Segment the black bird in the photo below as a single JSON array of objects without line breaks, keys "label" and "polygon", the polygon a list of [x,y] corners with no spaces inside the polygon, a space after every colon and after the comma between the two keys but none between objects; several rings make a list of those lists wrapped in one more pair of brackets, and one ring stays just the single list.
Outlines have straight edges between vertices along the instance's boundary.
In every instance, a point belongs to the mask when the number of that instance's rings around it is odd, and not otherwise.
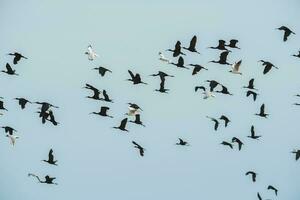
[{"label": "black bird", "polygon": [[167,51],[169,51],[173,52],[173,57],[176,57],[180,55],[187,55],[181,52],[181,42],[179,41],[177,41],[175,45],[175,49],[174,50],[170,49],[167,49]]},{"label": "black bird", "polygon": [[89,89],[93,91],[94,95],[93,93],[93,96],[88,96],[85,98],[95,99],[96,100],[100,100],[101,99],[100,96],[101,92],[96,88],[93,86],[89,84],[85,84],[87,85],[83,88],[88,89]]},{"label": "black bird", "polygon": [[161,80],[165,80],[165,77],[175,77],[172,75],[170,75],[164,72],[160,71],[159,70],[157,74],[152,74],[149,76],[159,76]]},{"label": "black bird", "polygon": [[291,34],[296,34],[294,32],[289,29],[289,28],[285,26],[282,26],[276,29],[283,31],[284,31],[283,41],[286,42],[288,38],[290,35]]},{"label": "black bird", "polygon": [[251,127],[251,135],[250,136],[246,136],[252,139],[258,139],[262,136],[258,135],[255,135],[255,130],[253,124]]},{"label": "black bird", "polygon": [[189,50],[187,51],[194,52],[200,54],[196,49],[195,46],[196,48],[197,37],[195,36],[194,35],[190,42],[190,44],[188,48],[184,47],[182,48],[187,50]]},{"label": "black bird", "polygon": [[234,39],[231,39],[229,43],[229,45],[224,45],[229,47],[232,48],[241,49],[235,45],[238,43],[238,40]]},{"label": "black bird", "polygon": [[46,162],[51,165],[56,165],[57,166],[56,162],[57,164],[57,160],[54,160],[53,151],[51,148],[48,155],[48,160],[42,160],[42,161]]},{"label": "black bird", "polygon": [[140,74],[136,73],[135,75],[131,72],[133,71],[128,70],[129,75],[130,73],[131,79],[127,79],[128,81],[132,81],[134,85],[135,84],[148,84],[144,82],[141,80]]},{"label": "black bird", "polygon": [[156,89],[154,90],[162,93],[168,93],[169,89],[165,89],[165,82],[163,79],[160,84],[160,88],[158,89]]},{"label": "black bird", "polygon": [[254,101],[256,101],[256,100],[258,93],[254,92],[255,91],[248,90],[246,94],[246,95],[248,98],[251,94],[252,96]]},{"label": "black bird", "polygon": [[300,51],[298,51],[298,54],[291,55],[298,58],[300,58]]},{"label": "black bird", "polygon": [[177,142],[176,145],[187,146],[189,145],[189,143],[180,138],[178,138],[179,140],[178,144]]},{"label": "black bird", "polygon": [[93,112],[89,114],[94,114],[102,116],[107,117],[113,118],[113,116],[108,115],[107,112],[110,108],[105,106],[103,106],[101,107],[99,112]]},{"label": "black bird", "polygon": [[40,115],[41,118],[45,112],[49,110],[49,108],[53,107],[56,108],[60,108],[58,107],[53,105],[47,102],[34,102],[34,103],[42,105]]},{"label": "black bird", "polygon": [[194,68],[192,74],[193,75],[195,75],[203,69],[204,70],[208,70],[208,69],[200,65],[196,64],[189,64],[189,66],[193,66]]},{"label": "black bird", "polygon": [[252,181],[255,182],[256,182],[257,173],[253,171],[248,171],[248,173],[247,171],[245,175],[247,175],[245,176],[251,175]]},{"label": "black bird", "polygon": [[106,90],[103,90],[102,93],[104,98],[101,98],[99,99],[107,102],[112,102],[113,104],[113,100],[109,98],[108,94],[107,94]]},{"label": "black bird", "polygon": [[4,102],[0,100],[0,110],[4,110],[8,111],[4,106]]},{"label": "black bird", "polygon": [[223,120],[224,120],[225,124],[225,126],[226,128],[229,122],[230,122],[229,118],[224,115],[223,115],[218,119]]},{"label": "black bird", "polygon": [[238,144],[239,152],[244,144],[241,140],[235,137],[232,138],[232,143],[236,142]]},{"label": "black bird", "polygon": [[131,142],[135,145],[134,147],[138,149],[141,156],[144,156],[144,153],[145,149],[134,141]]},{"label": "black bird", "polygon": [[263,200],[259,192],[257,192],[257,196],[259,200]]},{"label": "black bird", "polygon": [[6,69],[7,71],[2,70],[1,72],[6,73],[10,75],[18,75],[20,74],[16,74],[15,71],[16,70],[13,70],[11,66],[10,67],[9,63],[6,63]]},{"label": "black bird", "polygon": [[225,43],[225,41],[223,40],[219,40],[218,42],[218,46],[214,47],[207,47],[213,49],[223,50],[230,51],[224,46],[226,46]]},{"label": "black bird", "polygon": [[213,61],[209,61],[209,62],[222,64],[223,65],[231,65],[231,64],[227,62],[227,57],[229,53],[229,51],[225,51],[221,53],[218,61],[214,61],[213,59]]},{"label": "black bird", "polygon": [[177,63],[170,62],[172,63],[169,63],[178,67],[179,68],[181,68],[190,69],[184,66],[184,59],[180,56]]},{"label": "black bird", "polygon": [[13,63],[14,64],[16,65],[21,58],[27,59],[27,57],[26,57],[21,54],[17,52],[13,52],[15,53],[9,53],[8,55],[14,56]]},{"label": "black bird", "polygon": [[104,76],[106,72],[108,72],[112,73],[112,71],[108,69],[101,66],[100,67],[94,68],[92,69],[97,70],[98,70],[99,74],[103,77]]},{"label": "black bird", "polygon": [[224,86],[224,85],[220,85],[222,86],[222,90],[218,91],[215,92],[220,93],[228,95],[234,95],[232,94],[228,91],[227,87]]},{"label": "black bird", "polygon": [[214,92],[212,91],[221,83],[216,82],[218,81],[212,80],[206,80],[206,82],[209,82],[210,92]]},{"label": "black bird", "polygon": [[231,143],[224,141],[221,143],[219,143],[225,146],[227,146],[231,148],[232,149],[233,149],[233,145]]},{"label": "black bird", "polygon": [[33,103],[28,100],[24,98],[16,98],[14,99],[19,101],[18,102],[21,107],[21,109],[24,109],[26,104],[29,103]]},{"label": "black bird", "polygon": [[140,114],[136,114],[135,116],[135,120],[133,121],[129,120],[131,121],[128,121],[136,124],[141,125],[145,127],[145,126],[140,119]]},{"label": "black bird", "polygon": [[217,119],[207,116],[206,117],[210,119],[215,123],[214,128],[215,131],[217,131],[219,125],[219,121]]},{"label": "black bird", "polygon": [[126,126],[128,118],[124,118],[121,122],[119,126],[117,127],[113,127],[113,128],[122,130],[123,131],[129,132],[126,128]]},{"label": "black bird", "polygon": [[205,94],[204,95],[203,99],[207,99],[211,97],[215,97],[215,96],[212,92],[205,90],[207,89],[203,86],[195,86],[194,90],[195,90],[196,93],[199,89],[203,90],[203,93],[201,94]]},{"label": "black bird", "polygon": [[257,115],[261,117],[268,118],[266,117],[270,114],[266,114],[265,111],[265,106],[263,103],[260,108],[260,113],[256,113],[255,115]]},{"label": "black bird", "polygon": [[18,131],[13,128],[8,126],[3,126],[0,128],[2,128],[6,131],[4,132],[10,134],[8,135],[13,135],[14,132],[16,132]]},{"label": "black bird", "polygon": [[279,68],[275,66],[270,62],[262,60],[260,60],[258,61],[263,63],[261,64],[265,67],[263,73],[263,74],[267,74],[272,68],[273,67],[277,69],[279,69]]},{"label": "black bird", "polygon": [[142,110],[140,107],[141,106],[136,105],[138,104],[132,103],[128,103],[129,107],[136,110],[139,110],[137,109]]},{"label": "black bird", "polygon": [[248,86],[243,86],[243,88],[252,89],[253,90],[257,90],[254,86],[254,78],[253,78],[249,81]]},{"label": "black bird", "polygon": [[274,186],[270,185],[269,185],[267,189],[269,190],[273,190],[274,191],[276,196],[277,196],[278,192],[278,188],[277,190]]},{"label": "black bird", "polygon": [[296,158],[296,162],[300,157],[300,150],[295,150],[290,153],[294,153],[296,155],[295,160]]},{"label": "black bird", "polygon": [[53,183],[53,181],[57,178],[53,177],[48,176],[50,175],[45,176],[45,181],[41,181],[39,177],[37,175],[30,173],[29,172],[28,176],[32,176],[38,179],[39,183],[53,184],[57,185],[57,183]]}]

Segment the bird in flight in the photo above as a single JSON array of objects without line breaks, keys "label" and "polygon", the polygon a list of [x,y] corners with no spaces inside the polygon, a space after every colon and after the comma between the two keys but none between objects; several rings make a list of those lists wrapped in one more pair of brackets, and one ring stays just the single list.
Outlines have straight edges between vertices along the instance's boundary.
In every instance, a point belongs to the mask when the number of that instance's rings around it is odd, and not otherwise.
[{"label": "bird in flight", "polygon": [[299,58],[300,58],[300,51],[298,51],[298,54],[293,54],[292,56]]},{"label": "bird in flight", "polygon": [[87,51],[85,53],[88,57],[89,60],[92,61],[97,57],[99,57],[95,51],[93,49],[91,45],[90,44],[87,48]]},{"label": "bird in flight", "polygon": [[9,126],[3,126],[0,128],[3,128],[6,134],[7,132],[9,135],[13,135],[15,131],[16,132],[18,131],[13,128]]},{"label": "bird in flight", "polygon": [[6,71],[4,70],[0,71],[9,75],[18,75],[20,74],[16,74],[15,71],[17,70],[13,70],[9,63],[6,63]]},{"label": "bird in flight", "polygon": [[107,93],[105,89],[104,91],[103,89],[102,94],[104,98],[100,98],[101,101],[104,101],[113,103],[113,100],[109,98],[108,94]]},{"label": "bird in flight", "polygon": [[259,200],[263,200],[259,192],[257,192],[257,196]]},{"label": "bird in flight", "polygon": [[216,63],[224,65],[231,65],[231,64],[227,62],[227,57],[229,53],[229,51],[225,51],[221,53],[219,57],[219,60],[217,61],[213,60],[208,62]]},{"label": "bird in flight", "polygon": [[2,110],[9,111],[4,107],[4,103],[1,99],[0,102],[0,110]]},{"label": "bird in flight", "polygon": [[100,67],[93,68],[94,70],[98,70],[98,73],[103,77],[104,76],[106,72],[108,72],[112,73],[112,71],[104,67],[100,66]]},{"label": "bird in flight", "polygon": [[143,110],[136,104],[134,103],[128,103],[129,105],[128,109],[129,109],[128,113],[125,114],[129,116],[134,116],[135,115],[140,113],[138,112]]},{"label": "bird in flight", "polygon": [[131,79],[126,79],[129,81],[133,82],[133,84],[148,84],[144,82],[141,80],[140,74],[136,73],[135,75],[131,72],[133,71],[128,70],[129,75],[130,73]]},{"label": "bird in flight", "polygon": [[56,165],[57,166],[56,162],[57,164],[57,160],[54,160],[53,150],[51,148],[48,155],[48,160],[42,160],[42,161],[47,163],[51,165]]},{"label": "bird in flight", "polygon": [[249,80],[248,86],[243,86],[243,88],[245,88],[253,90],[257,90],[254,86],[254,78],[252,78],[251,80],[250,78],[250,82]]},{"label": "bird in flight", "polygon": [[226,46],[225,43],[227,43],[223,40],[219,40],[218,42],[218,46],[214,47],[208,47],[208,48],[221,50],[224,51],[222,50],[229,51],[225,46]]},{"label": "bird in flight", "polygon": [[219,85],[221,84],[214,80],[206,80],[206,82],[209,82],[210,92],[214,92],[212,91]]},{"label": "bird in flight", "polygon": [[191,52],[194,52],[200,54],[196,49],[197,37],[195,36],[194,35],[192,39],[191,39],[189,47],[183,47],[183,49],[185,49]]},{"label": "bird in flight", "polygon": [[282,26],[276,29],[279,30],[284,31],[283,41],[286,42],[288,38],[291,34],[296,34],[294,32],[287,27],[286,26]]},{"label": "bird in flight", "polygon": [[145,149],[137,143],[134,141],[131,142],[134,144],[134,148],[137,148],[139,150],[140,156],[144,156],[144,153]]},{"label": "bird in flight", "polygon": [[211,97],[215,97],[215,95],[213,94],[214,93],[207,90],[206,89],[204,86],[195,86],[195,92],[196,92],[200,89],[204,90],[203,91],[204,96],[203,99],[207,99]]},{"label": "bird in flight", "polygon": [[295,155],[295,160],[297,161],[300,157],[300,150],[298,149],[299,150],[295,150],[290,153],[296,154]]},{"label": "bird in flight", "polygon": [[192,72],[192,75],[195,75],[203,69],[204,70],[208,70],[208,69],[198,64],[189,64],[189,66],[193,66],[194,68]]},{"label": "bird in flight", "polygon": [[224,120],[225,126],[226,128],[228,124],[228,123],[232,121],[228,120],[230,119],[224,115],[223,115],[218,119],[223,120]]},{"label": "bird in flight", "polygon": [[232,143],[237,143],[238,144],[239,152],[244,144],[241,140],[236,137],[233,137],[232,139]]},{"label": "bird in flight", "polygon": [[53,177],[48,176],[50,175],[45,176],[45,181],[43,181],[39,178],[40,177],[34,174],[30,173],[27,175],[30,176],[37,178],[37,181],[38,179],[39,183],[52,184],[58,185],[57,184],[57,183],[52,182],[57,178]]},{"label": "bird in flight", "polygon": [[276,196],[278,195],[278,188],[277,190],[274,186],[270,185],[266,188],[269,190],[273,190],[274,191]]},{"label": "bird in flight", "polygon": [[234,39],[232,39],[229,41],[229,45],[224,45],[229,47],[232,48],[241,49],[235,45],[238,43],[238,40]]},{"label": "bird in flight", "polygon": [[28,100],[24,98],[15,98],[15,100],[18,100],[18,103],[21,107],[21,109],[25,109],[25,105],[28,103],[32,104],[33,103]]},{"label": "bird in flight", "polygon": [[100,96],[101,93],[100,90],[89,84],[86,84],[85,87],[82,87],[86,89],[92,90],[94,94],[92,95],[94,96],[86,96],[86,98],[94,99],[95,100],[99,100],[101,99]]},{"label": "bird in flight", "polygon": [[218,93],[220,93],[228,95],[234,95],[228,91],[228,88],[221,84],[220,84],[222,88],[220,91],[215,91]]},{"label": "bird in flight", "polygon": [[178,68],[182,68],[189,69],[188,67],[184,66],[184,60],[182,56],[180,56],[177,63],[170,62],[172,63],[169,63],[178,67]]},{"label": "bird in flight", "polygon": [[231,148],[232,149],[233,149],[233,145],[230,143],[226,141],[221,142],[223,143],[219,143],[225,146],[227,146]]},{"label": "bird in flight", "polygon": [[253,101],[257,101],[256,100],[258,93],[254,92],[255,91],[248,90],[246,94],[246,97],[249,97],[251,94],[253,98]]},{"label": "bird in flight", "polygon": [[262,104],[260,108],[260,113],[259,113],[254,114],[261,117],[268,118],[266,117],[270,114],[266,114],[265,111],[265,104]]},{"label": "bird in flight", "polygon": [[250,175],[253,182],[256,182],[257,174],[256,172],[252,171],[248,171],[248,173],[247,171],[245,175],[247,176]]},{"label": "bird in flight", "polygon": [[118,129],[122,131],[130,132],[126,129],[126,126],[128,118],[124,118],[121,122],[119,126],[118,127],[114,127],[112,128]]},{"label": "bird in flight", "polygon": [[7,55],[14,56],[13,63],[14,64],[16,65],[18,62],[18,60],[19,62],[21,58],[28,59],[28,58],[17,52],[13,52],[15,53],[10,53]]},{"label": "bird in flight", "polygon": [[253,124],[251,127],[251,135],[250,136],[246,136],[252,139],[254,139],[258,140],[261,136],[259,135],[255,135],[255,130]]},{"label": "bird in flight", "polygon": [[239,70],[240,66],[242,62],[242,60],[241,60],[237,62],[236,61],[233,65],[232,63],[232,70],[228,71],[234,74],[238,74],[242,75],[242,74]]},{"label": "bird in flight", "polygon": [[172,61],[171,60],[166,58],[163,54],[162,52],[157,53],[159,54],[159,60],[168,64],[170,64]]},{"label": "bird in flight", "polygon": [[93,112],[89,114],[101,115],[99,116],[101,116],[113,118],[113,116],[108,115],[107,112],[110,108],[106,106],[103,106],[101,107],[99,112]]},{"label": "bird in flight", "polygon": [[189,146],[189,143],[180,138],[178,138],[179,140],[179,142],[175,144],[178,145],[185,146]]},{"label": "bird in flight", "polygon": [[140,114],[136,114],[135,116],[135,120],[134,121],[130,120],[129,122],[137,124],[145,127],[145,126],[141,120],[140,119]]},{"label": "bird in flight", "polygon": [[280,69],[279,68],[275,66],[270,62],[262,60],[260,60],[258,61],[263,63],[261,64],[265,67],[264,68],[263,74],[267,74],[272,68]]},{"label": "bird in flight", "polygon": [[165,50],[168,51],[173,52],[173,57],[176,57],[180,55],[187,55],[181,52],[181,42],[179,41],[177,41],[175,45],[175,46],[174,50],[170,49]]},{"label": "bird in flight", "polygon": [[214,130],[217,131],[219,125],[219,121],[217,119],[207,116],[206,117],[210,119],[212,119],[210,120],[214,122]]}]

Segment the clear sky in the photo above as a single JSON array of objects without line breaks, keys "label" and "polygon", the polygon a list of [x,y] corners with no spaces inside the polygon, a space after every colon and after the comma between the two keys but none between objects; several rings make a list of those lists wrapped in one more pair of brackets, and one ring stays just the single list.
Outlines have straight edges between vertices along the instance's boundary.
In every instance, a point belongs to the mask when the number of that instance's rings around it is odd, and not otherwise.
[{"label": "clear sky", "polygon": [[[300,162],[296,162],[290,151],[300,147],[299,122],[300,108],[291,105],[300,100],[293,96],[300,91],[300,59],[290,56],[299,50],[300,38],[299,13],[300,4],[299,0],[259,0],[243,1],[237,0],[219,1],[215,0],[161,1],[104,1],[100,0],[76,1],[1,0],[0,5],[0,64],[4,69],[6,62],[12,63],[12,58],[6,53],[19,51],[29,58],[14,66],[20,77],[0,75],[0,93],[8,110],[0,119],[0,126],[11,126],[18,130],[17,134],[20,138],[15,147],[11,146],[3,131],[0,141],[0,200],[101,199],[113,200],[118,199],[142,200],[185,199],[239,199],[248,200],[255,199],[258,191],[264,199],[278,199],[292,200],[299,199],[300,171]],[[194,34],[198,36],[197,47],[202,55],[188,53],[184,62],[200,64],[210,69],[192,77],[191,70],[184,70],[162,63],[158,59],[158,52],[173,47],[178,39],[186,47]],[[241,69],[243,76],[227,73],[231,68],[207,62],[218,58],[220,52],[206,48],[215,45],[219,39],[229,40],[238,39],[241,50],[234,50],[228,57],[229,63],[243,59]],[[60,125],[56,127],[49,123],[42,125],[37,115],[37,105],[29,105],[24,111],[18,106],[15,97],[25,97],[32,101],[46,101],[61,107],[53,110]],[[206,79],[214,79],[226,85],[234,96],[218,95],[215,99],[203,100],[201,94],[194,92],[194,86],[203,84]],[[141,116],[146,128],[128,123],[129,134],[110,128],[119,124],[124,117],[128,102],[135,102],[143,108]],[[86,82],[107,91],[115,103],[99,102],[84,98],[90,93],[82,88]],[[164,71],[176,77],[167,79],[166,87],[170,89],[170,94],[161,94],[153,91],[159,87],[159,79],[147,76],[159,70]],[[226,129],[222,127],[216,133],[213,129],[213,124],[205,116],[219,117],[223,113],[233,121]],[[254,78],[259,95],[256,103],[244,96],[246,91],[241,87],[247,84],[250,78]],[[57,178],[58,186],[39,184],[35,179],[26,176],[30,172],[43,176],[48,174]],[[230,141],[233,136],[239,137],[245,144],[243,151],[231,150],[219,144],[224,140]],[[138,72],[148,84],[134,86],[124,80],[128,78],[128,69]],[[282,25],[290,27],[297,34],[291,36],[287,42],[282,42],[282,33],[274,29]],[[93,111],[97,111],[102,105],[108,105],[113,119],[89,115]],[[278,67],[266,75],[262,74],[263,68],[257,61],[261,59],[268,60]],[[58,166],[50,166],[40,161],[46,159],[50,147],[58,160]],[[84,53],[90,43],[100,57],[94,61],[89,61]],[[91,68],[104,65],[114,72],[102,78]],[[261,119],[254,115],[262,103],[266,103],[266,112],[270,114],[269,119]],[[132,139],[146,148],[145,157],[140,157],[131,143]],[[264,135],[259,142],[246,138],[254,124],[258,135]],[[244,174],[248,169],[258,172],[257,182],[253,184]],[[174,146],[179,136],[192,144],[188,147]],[[278,198],[266,188],[270,183],[279,189]],[[165,52],[170,59],[172,54]]]}]

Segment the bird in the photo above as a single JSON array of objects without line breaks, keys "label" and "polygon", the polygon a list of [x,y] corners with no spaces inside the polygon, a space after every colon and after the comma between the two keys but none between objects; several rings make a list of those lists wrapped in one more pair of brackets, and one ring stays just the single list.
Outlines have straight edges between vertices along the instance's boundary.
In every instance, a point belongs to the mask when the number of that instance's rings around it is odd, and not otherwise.
[{"label": "bird", "polygon": [[248,173],[247,171],[245,175],[247,175],[245,176],[251,175],[252,181],[255,182],[256,182],[257,174],[256,172],[252,171],[248,171]]},{"label": "bird", "polygon": [[175,46],[174,50],[170,49],[165,50],[168,51],[173,52],[173,57],[176,57],[180,55],[187,55],[181,52],[181,42],[179,41],[177,41],[175,45]]},{"label": "bird", "polygon": [[189,66],[193,66],[194,68],[192,72],[192,75],[195,75],[203,69],[204,70],[208,70],[208,69],[198,64],[189,64]]},{"label": "bird", "polygon": [[159,60],[163,62],[165,62],[169,64],[172,62],[171,60],[166,58],[163,54],[162,52],[157,53],[159,54]]},{"label": "bird", "polygon": [[13,52],[15,53],[9,53],[8,55],[14,56],[13,63],[14,64],[16,65],[18,62],[18,60],[19,62],[21,58],[28,59],[28,58],[17,52]]},{"label": "bird", "polygon": [[18,140],[19,136],[8,134],[5,136],[8,137],[10,140],[11,145],[14,146],[16,141],[17,138]]},{"label": "bird", "polygon": [[219,121],[217,119],[207,116],[206,117],[210,119],[215,123],[214,126],[214,130],[217,131],[219,125]]},{"label": "bird", "polygon": [[86,84],[84,88],[83,86],[83,88],[92,90],[94,94],[92,95],[94,96],[87,96],[86,98],[94,99],[95,100],[99,100],[101,99],[100,96],[101,93],[100,90],[89,84]]},{"label": "bird", "polygon": [[13,128],[9,126],[3,126],[0,128],[3,128],[6,134],[7,132],[9,135],[13,135],[15,131],[16,132],[18,131]]},{"label": "bird", "polygon": [[165,80],[165,77],[175,77],[172,75],[170,75],[162,71],[158,71],[158,73],[156,74],[151,74],[150,76],[156,77],[154,76],[159,76],[161,80]]},{"label": "bird", "polygon": [[218,42],[218,46],[214,47],[208,47],[208,48],[221,50],[230,51],[224,46],[226,46],[225,43],[227,43],[223,40],[219,40]]},{"label": "bird", "polygon": [[101,107],[99,112],[93,112],[89,114],[101,115],[99,116],[101,116],[113,118],[113,116],[108,115],[107,112],[110,108],[105,106],[103,106]]},{"label": "bird", "polygon": [[259,192],[257,192],[257,196],[259,200],[263,200]]},{"label": "bird", "polygon": [[209,82],[210,92],[214,92],[212,91],[221,83],[216,82],[218,81],[212,80],[206,80],[206,82]]},{"label": "bird", "polygon": [[87,51],[85,53],[88,57],[89,60],[92,61],[97,57],[99,57],[95,51],[93,49],[91,45],[90,44],[87,48]]},{"label": "bird", "polygon": [[175,144],[178,145],[185,146],[189,146],[189,143],[180,138],[178,138],[179,140],[179,142]]},{"label": "bird", "polygon": [[100,67],[93,68],[94,70],[98,70],[99,74],[103,77],[104,76],[106,72],[108,72],[112,73],[112,71],[104,67],[100,66]]},{"label": "bird", "polygon": [[298,51],[298,54],[293,54],[292,56],[299,58],[300,58],[300,51]]},{"label": "bird", "polygon": [[51,165],[56,165],[57,167],[57,164],[55,164],[59,161],[55,160],[54,161],[53,151],[51,148],[48,155],[48,160],[42,160],[42,161],[47,163]]},{"label": "bird", "polygon": [[215,97],[215,95],[213,94],[214,93],[207,90],[206,89],[204,86],[195,86],[195,92],[197,92],[197,90],[201,89],[205,92],[203,92],[204,96],[203,99],[207,99],[211,97]]},{"label": "bird", "polygon": [[233,149],[233,145],[231,143],[224,141],[221,143],[219,143],[225,146],[227,146],[231,148],[232,149]]},{"label": "bird", "polygon": [[118,127],[114,127],[112,128],[119,129],[122,131],[130,132],[126,129],[126,126],[128,118],[124,118],[121,122],[119,126]]},{"label": "bird", "polygon": [[19,101],[18,102],[21,107],[21,109],[24,109],[26,104],[29,103],[33,104],[32,103],[32,102],[24,98],[16,98],[14,99]]},{"label": "bird", "polygon": [[261,137],[263,137],[259,135],[255,135],[255,130],[253,124],[251,127],[251,135],[250,136],[246,136],[252,139],[257,139],[257,140]]},{"label": "bird", "polygon": [[225,85],[220,84],[222,88],[222,90],[218,91],[215,92],[220,93],[228,95],[234,95],[232,94],[228,91],[227,87],[223,86]]},{"label": "bird", "polygon": [[248,90],[246,94],[246,95],[248,98],[251,94],[252,96],[254,101],[256,101],[256,100],[258,93],[254,92],[255,91]]},{"label": "bird", "polygon": [[134,121],[130,120],[129,122],[131,122],[145,127],[145,126],[141,120],[140,119],[140,114],[136,114],[135,116],[135,120]]},{"label": "bird", "polygon": [[0,102],[0,110],[2,110],[9,111],[4,107],[4,103],[1,99]]},{"label": "bird", "polygon": [[241,60],[237,62],[236,61],[233,65],[232,63],[232,70],[228,71],[234,74],[238,74],[242,75],[242,74],[239,70],[240,66],[242,62],[242,60]]},{"label": "bird", "polygon": [[131,116],[133,116],[139,113],[139,111],[143,111],[142,110],[137,104],[133,103],[128,103],[129,107],[128,108],[129,110],[127,114],[126,112],[126,115]]},{"label": "bird", "polygon": [[144,156],[144,153],[145,149],[137,143],[134,141],[131,142],[135,145],[134,148],[137,148],[139,150],[140,156]]},{"label": "bird", "polygon": [[182,56],[180,56],[177,63],[170,62],[172,63],[169,63],[178,67],[178,68],[182,68],[189,69],[188,67],[184,66],[184,60]]},{"label": "bird", "polygon": [[227,62],[227,57],[229,53],[229,51],[225,51],[221,53],[219,57],[219,60],[217,61],[213,60],[208,62],[211,63],[209,62],[216,63],[224,65],[231,65],[231,64]]},{"label": "bird", "polygon": [[263,63],[261,64],[265,67],[263,73],[263,74],[267,74],[273,67],[277,69],[279,69],[279,68],[275,66],[270,62],[262,60],[260,60],[258,61]]},{"label": "bird", "polygon": [[100,100],[108,102],[112,102],[113,104],[113,100],[109,98],[108,94],[107,93],[105,89],[104,91],[103,89],[102,94],[104,98],[100,98]]},{"label": "bird", "polygon": [[140,74],[136,73],[135,75],[131,72],[133,71],[128,70],[129,75],[130,73],[131,79],[127,79],[128,81],[132,81],[134,85],[135,84],[148,84],[144,82],[141,80]]},{"label": "bird", "polygon": [[194,35],[190,42],[190,43],[189,47],[183,47],[183,49],[185,49],[191,52],[194,52],[200,54],[196,49],[196,47],[195,49],[197,41],[197,37],[198,36]]},{"label": "bird", "polygon": [[250,80],[248,84],[248,86],[243,86],[243,88],[252,89],[253,90],[257,90],[254,86],[254,78],[250,79]]},{"label": "bird", "polygon": [[297,161],[300,157],[300,150],[295,150],[290,153],[296,154],[295,155],[295,160]]},{"label": "bird", "polygon": [[229,45],[224,45],[229,47],[232,48],[241,49],[235,45],[238,43],[238,40],[234,39],[232,39],[229,41]]},{"label": "bird", "polygon": [[294,32],[287,27],[286,26],[282,26],[276,29],[279,30],[284,31],[283,41],[286,42],[288,38],[291,34],[296,34]]},{"label": "bird", "polygon": [[236,142],[238,144],[239,152],[244,144],[241,140],[236,137],[233,137],[232,139],[232,143]]},{"label": "bird", "polygon": [[51,177],[48,175],[45,176],[45,181],[42,181],[37,175],[30,173],[29,172],[28,176],[32,176],[36,178],[38,178],[36,179],[40,182],[38,183],[53,184],[57,185],[58,184],[53,182],[56,178],[55,177]]},{"label": "bird", "polygon": [[261,117],[268,118],[266,117],[270,114],[266,114],[265,111],[265,104],[262,104],[260,108],[260,113],[259,113],[254,114]]},{"label": "bird", "polygon": [[266,188],[269,190],[273,190],[274,191],[276,196],[278,195],[278,188],[277,190],[274,186],[270,185]]},{"label": "bird", "polygon": [[39,117],[42,117],[45,113],[45,112],[49,110],[49,108],[53,107],[54,108],[60,108],[57,106],[55,106],[47,102],[33,102],[36,104],[42,105],[41,110]]},{"label": "bird", "polygon": [[225,127],[227,127],[228,123],[231,122],[228,117],[227,117],[224,115],[223,115],[218,119],[223,120],[224,120],[225,124]]},{"label": "bird", "polygon": [[7,71],[2,70],[1,72],[6,73],[9,75],[18,75],[20,74],[16,74],[15,71],[16,70],[13,70],[9,63],[6,63],[6,69]]},{"label": "bird", "polygon": [[161,93],[168,93],[169,89],[166,89],[165,86],[165,82],[163,79],[160,84],[160,88],[159,89],[155,89],[155,91],[157,91]]}]

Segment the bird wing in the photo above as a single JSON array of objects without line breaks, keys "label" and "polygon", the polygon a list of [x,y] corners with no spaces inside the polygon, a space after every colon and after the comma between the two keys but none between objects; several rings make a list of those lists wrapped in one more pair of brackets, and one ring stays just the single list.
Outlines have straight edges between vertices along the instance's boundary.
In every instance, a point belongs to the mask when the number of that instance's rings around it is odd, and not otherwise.
[{"label": "bird wing", "polygon": [[272,65],[265,65],[265,67],[263,73],[264,74],[268,73],[271,69],[272,67]]},{"label": "bird wing", "polygon": [[195,37],[194,35],[192,39],[191,39],[189,48],[194,49],[196,45],[197,39],[196,35]]},{"label": "bird wing", "polygon": [[120,126],[121,128],[125,128],[127,123],[128,118],[126,118],[122,120]]},{"label": "bird wing", "polygon": [[194,75],[198,73],[201,69],[201,67],[199,66],[195,66],[193,70],[192,75]]},{"label": "bird wing", "polygon": [[229,53],[229,51],[225,51],[221,53],[220,56],[220,60],[222,60],[226,61],[227,59],[227,57]]},{"label": "bird wing", "polygon": [[184,141],[180,138],[178,138],[180,142],[180,143],[184,143]]},{"label": "bird wing", "polygon": [[254,88],[254,78],[252,78],[249,82],[249,83],[248,87],[253,88]]},{"label": "bird wing", "polygon": [[138,147],[140,145],[138,144],[134,141],[131,142]]},{"label": "bird wing", "polygon": [[204,86],[203,86],[196,86],[195,89],[195,93],[198,89],[202,89],[205,93],[206,89]]},{"label": "bird wing", "polygon": [[9,72],[13,72],[13,70],[10,65],[11,64],[7,63],[6,66],[7,71]]},{"label": "bird wing", "polygon": [[178,60],[178,66],[184,66],[184,60],[181,55]]},{"label": "bird wing", "polygon": [[51,148],[48,155],[49,161],[54,161],[53,150]]},{"label": "bird wing", "polygon": [[217,130],[219,125],[219,122],[215,119],[213,119],[211,120],[215,122],[214,129],[215,130]]},{"label": "bird wing", "polygon": [[284,42],[287,41],[288,37],[291,33],[291,31],[289,30],[287,30],[285,31],[284,32],[283,40]]},{"label": "bird wing", "polygon": [[133,80],[135,77],[135,75],[131,72],[133,71],[128,70],[128,72],[130,75]]},{"label": "bird wing", "polygon": [[260,113],[264,113],[265,107],[265,105],[263,103],[262,106],[260,108]]}]

